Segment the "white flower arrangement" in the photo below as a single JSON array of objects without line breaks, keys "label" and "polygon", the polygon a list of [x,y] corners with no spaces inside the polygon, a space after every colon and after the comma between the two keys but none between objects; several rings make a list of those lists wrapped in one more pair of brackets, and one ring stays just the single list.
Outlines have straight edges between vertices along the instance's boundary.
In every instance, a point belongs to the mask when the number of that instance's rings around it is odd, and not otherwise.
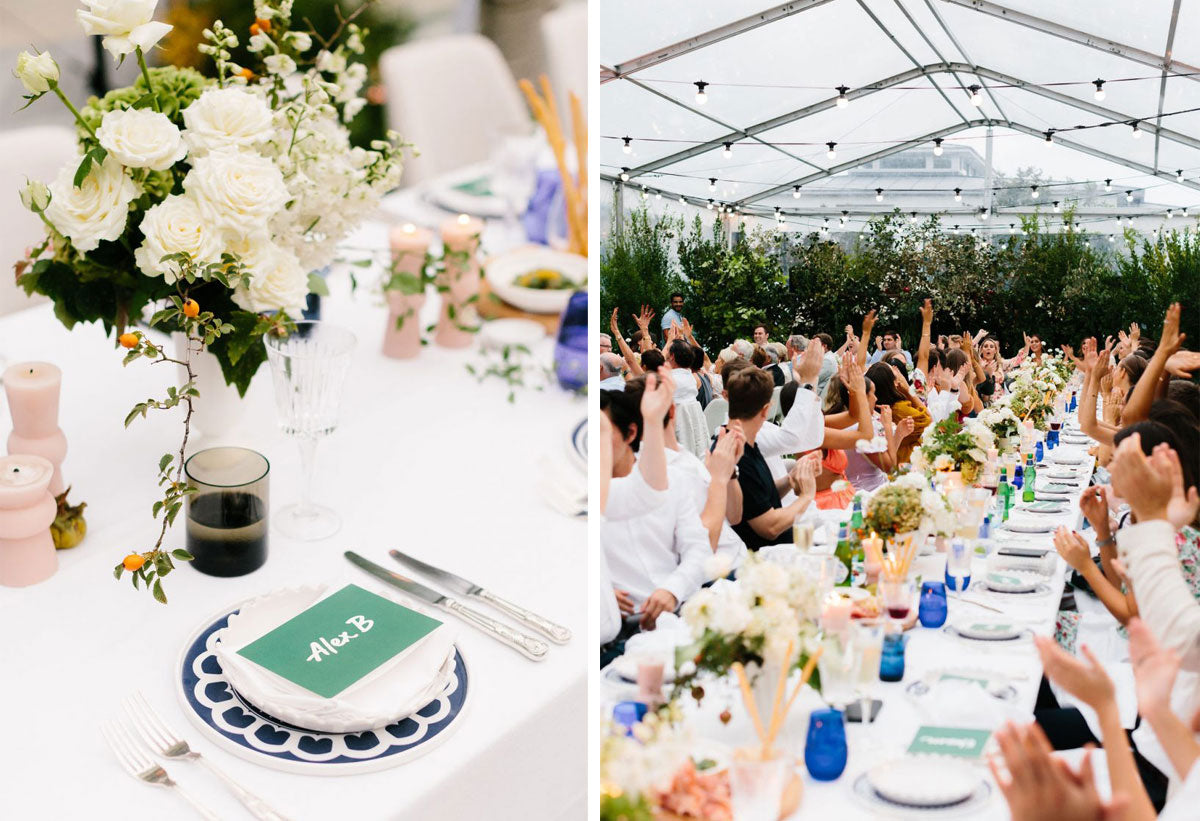
[{"label": "white flower arrangement", "polygon": [[1009,404],[1011,397],[1006,395],[1003,402],[998,402],[980,412],[977,418],[980,423],[987,426],[992,433],[998,450],[1004,452],[1009,449],[1008,438],[1018,436],[1020,432],[1020,420],[1013,411]]}]

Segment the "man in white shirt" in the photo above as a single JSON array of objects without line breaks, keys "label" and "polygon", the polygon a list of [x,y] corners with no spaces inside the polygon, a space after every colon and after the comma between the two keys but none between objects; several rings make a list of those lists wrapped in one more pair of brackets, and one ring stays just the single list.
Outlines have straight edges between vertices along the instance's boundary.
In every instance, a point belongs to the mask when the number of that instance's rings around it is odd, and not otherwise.
[{"label": "man in white shirt", "polygon": [[625,390],[625,381],[622,375],[624,364],[624,359],[616,354],[609,352],[599,355],[600,381],[599,386],[600,390]]}]

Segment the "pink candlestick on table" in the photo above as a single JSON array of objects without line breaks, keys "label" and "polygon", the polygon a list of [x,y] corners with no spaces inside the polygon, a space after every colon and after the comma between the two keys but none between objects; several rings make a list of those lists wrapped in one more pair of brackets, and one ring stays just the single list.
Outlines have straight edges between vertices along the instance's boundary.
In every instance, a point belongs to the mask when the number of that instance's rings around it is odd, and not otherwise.
[{"label": "pink candlestick on table", "polygon": [[57,556],[50,530],[57,511],[57,505],[48,488],[54,469],[49,461],[38,456],[21,454],[0,457],[0,585],[14,587],[31,585],[49,578],[57,570]]},{"label": "pink candlestick on table", "polygon": [[477,325],[475,306],[469,301],[478,295],[480,284],[480,268],[477,255],[484,222],[464,214],[443,222],[440,229],[445,251],[444,271],[440,272],[438,284],[442,294],[442,307],[435,334],[435,343],[445,347],[459,348],[469,346],[475,337],[471,330],[463,330]]},{"label": "pink candlestick on table", "polygon": [[[424,289],[419,293],[408,293],[398,288],[391,288],[386,291],[389,313],[383,343],[383,355],[393,358],[411,358],[417,356],[421,348],[419,312],[425,301]],[[409,223],[392,229],[389,235],[394,274],[408,274],[417,277],[419,282],[425,266],[428,250],[433,238],[431,232]]]},{"label": "pink candlestick on table", "polygon": [[10,454],[32,454],[46,459],[52,464],[53,472],[49,486],[50,493],[56,496],[65,490],[60,466],[67,452],[67,442],[58,424],[58,417],[61,383],[61,370],[53,364],[44,362],[26,362],[12,365],[4,371],[3,380],[14,428],[7,441],[7,449]]}]

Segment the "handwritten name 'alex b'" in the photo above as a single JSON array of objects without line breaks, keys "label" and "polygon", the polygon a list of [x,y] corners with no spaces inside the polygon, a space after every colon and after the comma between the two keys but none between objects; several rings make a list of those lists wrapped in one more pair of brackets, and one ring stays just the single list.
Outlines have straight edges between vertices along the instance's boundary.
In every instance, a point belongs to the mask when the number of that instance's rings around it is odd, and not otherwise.
[{"label": "handwritten name 'alex b'", "polygon": [[361,615],[357,615],[347,619],[345,623],[357,628],[360,632],[351,634],[349,630],[342,631],[339,635],[329,638],[322,637],[310,643],[311,654],[305,659],[310,662],[321,662],[324,657],[335,655],[339,652],[338,648],[345,646],[350,641],[371,630],[374,624],[373,620],[368,619]]}]

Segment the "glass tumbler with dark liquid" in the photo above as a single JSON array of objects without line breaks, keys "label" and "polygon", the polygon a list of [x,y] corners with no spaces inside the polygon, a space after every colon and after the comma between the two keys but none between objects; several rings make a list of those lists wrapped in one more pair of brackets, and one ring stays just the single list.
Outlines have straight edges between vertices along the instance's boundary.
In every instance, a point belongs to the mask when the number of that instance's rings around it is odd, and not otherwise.
[{"label": "glass tumbler with dark liquid", "polygon": [[265,457],[252,450],[234,447],[220,447],[204,450],[192,455],[185,464],[186,479],[198,491],[187,496],[186,513],[186,548],[195,557],[191,564],[197,571],[214,576],[240,576],[256,570],[266,562],[268,545],[269,463]]}]

